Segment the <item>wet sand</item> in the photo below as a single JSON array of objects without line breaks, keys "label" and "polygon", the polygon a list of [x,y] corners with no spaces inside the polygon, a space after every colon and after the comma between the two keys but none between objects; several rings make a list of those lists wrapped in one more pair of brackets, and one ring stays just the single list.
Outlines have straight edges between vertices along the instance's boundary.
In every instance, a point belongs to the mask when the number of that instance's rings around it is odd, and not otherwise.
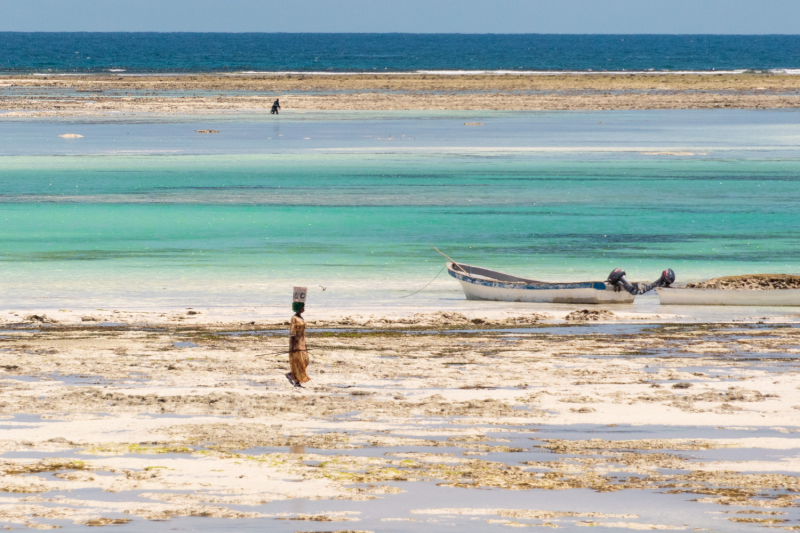
[{"label": "wet sand", "polygon": [[616,529],[720,529],[736,531],[766,526],[796,529],[800,519],[800,381],[800,329],[790,324],[644,324],[621,320],[618,314],[575,313],[572,321],[546,313],[520,312],[513,316],[466,317],[454,312],[408,317],[310,319],[311,381],[303,390],[289,385],[285,321],[219,322],[203,311],[191,310],[149,322],[125,313],[62,317],[8,313],[0,332],[0,425],[3,429],[0,523],[37,528],[129,523],[126,528],[190,525],[209,529],[247,524],[277,531],[312,530],[311,522],[332,522],[324,530],[438,531],[451,525],[471,532],[527,526],[572,528],[594,526]]},{"label": "wet sand", "polygon": [[615,74],[509,75],[465,75],[461,76],[426,74],[378,75],[260,75],[105,76],[101,75],[0,76],[0,117],[109,115],[118,113],[215,114],[227,111],[268,112],[275,98],[280,97],[283,111],[302,110],[596,110],[748,108],[759,109],[800,107],[800,76],[756,73],[708,75],[684,74]]}]

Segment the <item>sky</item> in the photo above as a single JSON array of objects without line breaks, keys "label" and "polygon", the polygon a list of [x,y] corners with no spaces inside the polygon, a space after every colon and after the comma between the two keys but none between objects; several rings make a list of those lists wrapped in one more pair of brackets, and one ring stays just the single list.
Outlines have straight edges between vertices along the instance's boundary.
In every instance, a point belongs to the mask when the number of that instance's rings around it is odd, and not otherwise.
[{"label": "sky", "polygon": [[377,32],[446,33],[633,33],[699,34],[800,34],[800,0],[282,0],[0,0],[0,31],[126,31],[269,32]]}]

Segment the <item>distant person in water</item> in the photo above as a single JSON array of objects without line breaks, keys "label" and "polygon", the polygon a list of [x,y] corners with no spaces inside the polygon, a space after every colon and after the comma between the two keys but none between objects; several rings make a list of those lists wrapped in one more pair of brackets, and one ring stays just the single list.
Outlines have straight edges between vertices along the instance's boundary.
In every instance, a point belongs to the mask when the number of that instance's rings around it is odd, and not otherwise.
[{"label": "distant person in water", "polygon": [[302,387],[302,383],[310,381],[310,377],[306,374],[306,369],[310,362],[306,345],[305,336],[305,331],[306,323],[302,316],[305,304],[301,302],[293,302],[293,308],[295,315],[291,318],[290,327],[290,372],[285,375],[294,386]]},{"label": "distant person in water", "polygon": [[279,99],[276,99],[273,104],[271,110],[271,114],[279,114],[279,110],[281,106],[280,107]]}]

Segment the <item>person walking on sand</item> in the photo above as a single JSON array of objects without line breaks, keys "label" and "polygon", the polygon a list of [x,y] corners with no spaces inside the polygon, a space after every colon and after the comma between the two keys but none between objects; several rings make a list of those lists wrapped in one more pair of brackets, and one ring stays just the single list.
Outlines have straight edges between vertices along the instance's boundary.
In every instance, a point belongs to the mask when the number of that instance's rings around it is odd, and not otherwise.
[{"label": "person walking on sand", "polygon": [[291,318],[290,325],[290,350],[289,355],[291,371],[285,375],[293,385],[297,387],[302,387],[302,383],[310,381],[310,377],[306,374],[306,369],[310,362],[306,345],[305,336],[305,331],[306,323],[302,316],[305,304],[304,302],[293,302],[293,310],[296,314]]},{"label": "person walking on sand", "polygon": [[279,99],[276,99],[273,104],[271,110],[271,114],[279,114],[279,110],[281,106],[280,107]]}]

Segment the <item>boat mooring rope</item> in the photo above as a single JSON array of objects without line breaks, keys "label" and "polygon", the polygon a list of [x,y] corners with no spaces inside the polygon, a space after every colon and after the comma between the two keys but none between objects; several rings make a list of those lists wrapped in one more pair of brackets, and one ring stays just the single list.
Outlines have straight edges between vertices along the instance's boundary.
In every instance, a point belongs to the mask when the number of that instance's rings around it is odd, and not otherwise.
[{"label": "boat mooring rope", "polygon": [[414,295],[420,292],[426,288],[437,279],[440,274],[445,270],[446,266],[447,265],[445,265],[430,282],[417,291],[413,293],[404,296],[398,297],[401,298],[406,298]]}]

